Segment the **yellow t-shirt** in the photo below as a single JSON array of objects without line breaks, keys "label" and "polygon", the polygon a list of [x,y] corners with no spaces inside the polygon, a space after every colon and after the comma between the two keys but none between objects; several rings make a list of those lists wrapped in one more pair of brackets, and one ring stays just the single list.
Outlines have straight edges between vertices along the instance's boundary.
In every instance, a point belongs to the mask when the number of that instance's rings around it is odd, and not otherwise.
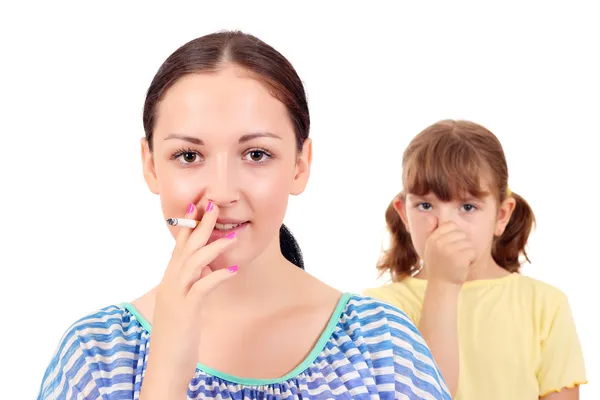
[{"label": "yellow t-shirt", "polygon": [[[466,400],[492,400],[535,399],[565,387],[570,387],[587,382],[582,352],[567,298],[560,290],[537,280],[516,273],[499,279],[471,281],[464,284],[459,296],[458,315],[458,328],[460,363],[458,388],[455,399]],[[427,280],[410,277],[402,281],[365,291],[365,295],[385,301],[404,311],[418,327]]]}]

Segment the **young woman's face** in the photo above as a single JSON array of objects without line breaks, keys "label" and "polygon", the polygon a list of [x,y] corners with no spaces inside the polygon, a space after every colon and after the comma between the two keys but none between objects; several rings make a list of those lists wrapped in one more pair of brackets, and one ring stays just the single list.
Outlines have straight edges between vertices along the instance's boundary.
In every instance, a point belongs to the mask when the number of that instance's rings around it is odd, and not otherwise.
[{"label": "young woman's face", "polygon": [[[279,249],[278,233],[284,217],[289,195],[302,193],[306,185],[310,169],[311,143],[307,140],[302,151],[297,151],[295,132],[285,105],[272,96],[267,88],[243,69],[236,66],[229,66],[214,73],[201,73],[184,76],[171,87],[157,107],[152,155],[146,142],[142,139],[142,152],[145,178],[152,192],[160,195],[164,218],[183,217],[191,201],[203,215],[209,200],[219,207],[219,219],[210,241],[235,229],[238,239],[236,245],[211,265],[215,270],[236,264],[242,267],[268,249]],[[170,227],[171,232],[174,236],[178,227]]]}]

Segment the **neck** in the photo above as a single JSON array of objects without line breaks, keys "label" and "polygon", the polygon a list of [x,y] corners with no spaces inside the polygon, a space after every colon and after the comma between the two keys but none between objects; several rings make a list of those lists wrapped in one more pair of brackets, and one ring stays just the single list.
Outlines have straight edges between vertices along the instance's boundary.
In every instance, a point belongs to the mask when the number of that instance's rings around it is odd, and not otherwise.
[{"label": "neck", "polygon": [[482,261],[474,264],[470,267],[468,276],[466,281],[472,281],[486,279],[495,279],[503,277],[511,274],[506,270],[498,265],[491,256]]},{"label": "neck", "polygon": [[263,253],[250,262],[239,266],[237,276],[221,285],[211,293],[205,304],[205,309],[210,313],[212,309],[216,312],[222,312],[227,309],[235,309],[239,312],[246,309],[255,309],[259,307],[266,307],[276,305],[271,303],[280,303],[288,297],[289,285],[284,284],[298,274],[305,274],[300,269],[285,259],[280,250],[279,239],[277,235]]},{"label": "neck", "polygon": [[[295,287],[302,291],[302,282],[307,283],[308,274],[285,259],[280,250],[279,238],[277,235],[263,253],[247,264],[240,266],[237,276],[216,288],[207,298],[203,305],[203,314],[207,316],[228,315],[256,315],[257,311],[267,313],[277,307],[285,306],[299,300],[298,292],[291,289]],[[151,324],[154,310],[156,287],[132,303]]]}]

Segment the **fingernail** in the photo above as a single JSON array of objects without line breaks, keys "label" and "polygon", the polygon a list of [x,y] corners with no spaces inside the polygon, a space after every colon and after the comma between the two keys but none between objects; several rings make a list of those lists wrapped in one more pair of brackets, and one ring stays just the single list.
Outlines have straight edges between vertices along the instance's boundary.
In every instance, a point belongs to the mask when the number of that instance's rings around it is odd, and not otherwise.
[{"label": "fingernail", "polygon": [[225,238],[230,239],[232,239],[236,237],[236,232],[234,232],[236,231],[232,232],[225,236]]},{"label": "fingernail", "polygon": [[206,212],[208,212],[212,211],[213,207],[213,202],[209,200],[209,201],[206,208]]},{"label": "fingernail", "polygon": [[233,266],[228,268],[228,271],[232,273],[237,272],[238,270],[238,266],[236,265]]},{"label": "fingernail", "polygon": [[190,203],[188,207],[187,214],[191,214],[194,211],[195,207],[193,203]]}]

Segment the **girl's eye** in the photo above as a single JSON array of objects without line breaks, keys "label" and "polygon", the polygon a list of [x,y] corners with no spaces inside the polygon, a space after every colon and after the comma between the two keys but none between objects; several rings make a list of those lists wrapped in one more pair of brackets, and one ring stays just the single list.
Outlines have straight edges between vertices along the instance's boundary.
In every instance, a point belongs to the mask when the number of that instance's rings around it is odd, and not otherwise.
[{"label": "girl's eye", "polygon": [[471,204],[464,204],[462,207],[465,212],[472,212],[476,210],[478,208]]},{"label": "girl's eye", "polygon": [[261,149],[254,149],[249,151],[245,154],[245,158],[249,161],[255,163],[262,163],[266,162],[269,158],[272,158],[272,155],[265,150]]},{"label": "girl's eye", "polygon": [[418,209],[423,211],[427,211],[431,209],[432,207],[432,205],[430,203],[424,202],[423,203],[419,203],[417,206]]}]

